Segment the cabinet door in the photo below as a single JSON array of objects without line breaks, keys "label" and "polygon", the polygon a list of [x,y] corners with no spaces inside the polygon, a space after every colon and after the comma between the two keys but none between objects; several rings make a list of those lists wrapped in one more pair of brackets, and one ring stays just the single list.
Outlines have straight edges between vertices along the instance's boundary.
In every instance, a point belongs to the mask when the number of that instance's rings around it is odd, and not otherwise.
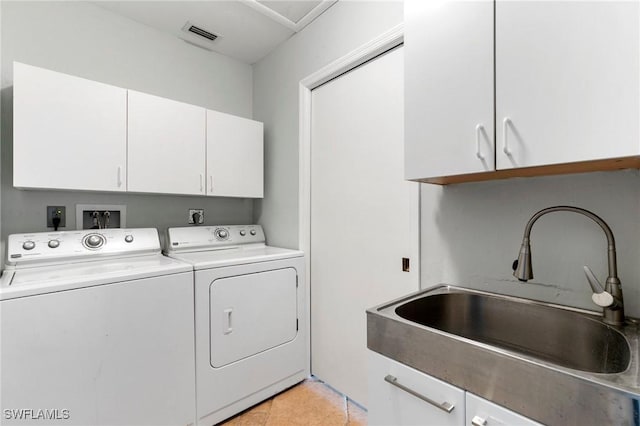
[{"label": "cabinet door", "polygon": [[263,194],[263,123],[207,109],[207,195],[262,198]]},{"label": "cabinet door", "polygon": [[126,178],[126,89],[116,87],[20,63],[14,63],[14,75],[13,186],[18,187],[110,191],[125,191]]},{"label": "cabinet door", "polygon": [[492,1],[418,0],[405,0],[405,179],[415,179],[462,174],[494,170],[494,101],[493,22],[494,6]]},{"label": "cabinet door", "polygon": [[466,421],[465,425],[482,426],[504,426],[508,425],[529,426],[541,426],[541,424],[501,406],[493,403],[468,392],[466,394]]},{"label": "cabinet door", "polygon": [[200,107],[129,90],[128,95],[128,190],[136,192],[165,193],[198,195],[205,194],[205,109]]},{"label": "cabinet door", "polygon": [[[385,357],[372,351],[368,351],[369,385],[369,396],[368,421],[370,425],[393,425],[397,426],[412,425],[437,425],[441,426],[454,425],[462,425],[465,419],[464,391],[409,367]],[[431,400],[437,404],[448,403],[454,406],[449,413],[427,402],[417,395]],[[396,379],[395,385],[388,382],[385,378],[391,380]],[[396,385],[406,387],[403,390]]]},{"label": "cabinet door", "polygon": [[[639,35],[640,3],[636,1],[564,1],[560,2],[516,1],[498,1],[496,5],[496,72],[497,168],[504,169],[628,156],[640,154],[639,85],[640,39]],[[506,144],[510,154],[503,152]]]}]

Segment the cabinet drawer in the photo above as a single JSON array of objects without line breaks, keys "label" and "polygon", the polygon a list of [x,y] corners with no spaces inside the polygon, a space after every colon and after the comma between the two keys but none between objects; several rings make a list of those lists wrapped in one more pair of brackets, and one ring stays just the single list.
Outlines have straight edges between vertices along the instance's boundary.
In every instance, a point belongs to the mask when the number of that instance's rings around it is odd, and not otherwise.
[{"label": "cabinet drawer", "polygon": [[482,426],[505,426],[509,425],[528,426],[541,426],[541,424],[514,412],[510,410],[467,392],[466,397],[466,421],[465,425]]},{"label": "cabinet drawer", "polygon": [[[370,425],[459,425],[463,424],[465,417],[464,399],[465,391],[371,351],[369,351],[369,404],[368,417]],[[453,407],[449,412],[444,409],[445,404]]]}]

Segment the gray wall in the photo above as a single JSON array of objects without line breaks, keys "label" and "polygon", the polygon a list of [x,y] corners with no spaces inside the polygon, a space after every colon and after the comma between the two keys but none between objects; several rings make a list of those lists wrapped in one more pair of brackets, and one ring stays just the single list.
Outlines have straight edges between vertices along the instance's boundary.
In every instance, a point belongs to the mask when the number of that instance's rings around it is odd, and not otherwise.
[{"label": "gray wall", "polygon": [[[511,274],[511,263],[517,256],[525,224],[533,213],[551,205],[568,204],[590,209],[607,221],[615,234],[618,246],[619,274],[622,280],[627,313],[640,318],[640,173],[636,171],[615,172],[521,179],[453,185],[446,187],[421,184],[421,286],[425,288],[443,282],[592,309],[598,308],[590,301],[590,292],[582,271],[582,265],[589,265],[603,282],[606,276],[606,241],[600,228],[586,218],[571,213],[555,213],[540,219],[531,233],[535,279],[527,284],[519,283]],[[255,206],[254,217],[271,232],[273,244],[289,247],[298,246],[298,85],[300,80],[377,36],[402,21],[402,3],[340,1],[314,22],[254,66],[254,116],[266,124],[266,198]],[[370,195],[375,197],[375,187]]]},{"label": "gray wall", "polygon": [[255,203],[254,220],[265,227],[270,244],[291,248],[298,247],[298,95],[299,81],[326,65],[345,55],[403,21],[403,2],[393,2],[339,1],[301,32],[294,36],[265,58],[254,65],[254,118],[265,123],[265,199]]},{"label": "gray wall", "polygon": [[[127,227],[162,227],[186,225],[188,207],[204,208],[206,224],[252,222],[253,200],[246,199],[77,192],[16,190],[12,186],[12,64],[13,60],[161,96],[245,117],[252,118],[253,96],[252,90],[253,74],[251,66],[221,55],[195,47],[175,38],[85,2],[22,2],[2,1],[1,44],[2,129],[0,213],[2,218],[1,237],[3,244],[8,234],[46,230],[45,205],[65,205],[67,209],[67,229],[75,229],[75,204],[127,204]],[[55,172],[54,162],[50,170],[33,170],[43,174]]]},{"label": "gray wall", "polygon": [[640,318],[640,175],[638,170],[617,171],[462,184],[443,187],[422,184],[421,226],[422,288],[443,282],[596,310],[590,298],[591,293],[581,267],[588,264],[603,284],[607,274],[607,247],[605,235],[596,223],[583,216],[564,212],[551,213],[539,219],[532,229],[531,240],[534,280],[522,284],[512,276],[511,264],[518,254],[526,221],[538,210],[555,205],[573,205],[593,211],[609,224],[616,238],[619,274],[622,282],[627,314]]}]

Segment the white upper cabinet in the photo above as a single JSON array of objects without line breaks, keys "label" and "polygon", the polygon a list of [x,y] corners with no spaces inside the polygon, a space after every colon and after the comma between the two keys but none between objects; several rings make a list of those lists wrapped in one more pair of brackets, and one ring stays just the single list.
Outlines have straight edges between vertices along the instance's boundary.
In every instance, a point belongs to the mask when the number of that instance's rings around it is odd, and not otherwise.
[{"label": "white upper cabinet", "polygon": [[206,159],[207,181],[207,195],[258,198],[263,197],[263,123],[207,109],[207,150]]},{"label": "white upper cabinet", "polygon": [[441,183],[502,177],[590,171],[640,166],[640,1],[525,1],[521,0],[475,1],[441,0],[407,0],[405,4],[406,93],[405,102],[405,171],[406,178]]},{"label": "white upper cabinet", "polygon": [[135,192],[183,194],[188,195],[205,195],[205,145],[206,141],[205,124],[206,113],[204,108],[167,99],[129,90],[128,97],[128,190]]},{"label": "white upper cabinet", "polygon": [[63,74],[15,62],[14,67],[14,91],[13,186],[20,188],[40,188],[70,190],[111,191],[258,198],[263,197],[263,123],[160,97]]},{"label": "white upper cabinet", "polygon": [[[498,140],[497,161],[498,169],[535,166],[640,155],[640,2],[636,1],[497,1],[496,6],[496,115]],[[510,155],[504,153],[505,144]]]},{"label": "white upper cabinet", "polygon": [[127,90],[121,88],[15,62],[14,74],[13,185],[17,188],[49,188],[73,190],[124,191],[126,187],[126,168]]},{"label": "white upper cabinet", "polygon": [[445,0],[405,0],[405,178],[416,179],[434,176],[454,175],[494,170],[494,123],[493,20],[494,6],[492,1],[465,2]]}]

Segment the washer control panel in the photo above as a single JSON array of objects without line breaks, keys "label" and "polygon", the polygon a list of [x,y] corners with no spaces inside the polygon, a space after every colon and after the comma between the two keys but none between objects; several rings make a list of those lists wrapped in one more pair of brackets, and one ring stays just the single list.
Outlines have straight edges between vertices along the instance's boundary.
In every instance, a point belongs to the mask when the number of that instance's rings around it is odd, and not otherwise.
[{"label": "washer control panel", "polygon": [[265,244],[265,236],[261,225],[221,225],[202,227],[203,226],[172,228],[168,229],[167,247],[166,252],[185,250],[205,250],[245,244]]},{"label": "washer control panel", "polygon": [[72,258],[80,258],[105,256],[142,254],[160,251],[160,244],[156,228],[141,228],[139,229],[110,229],[48,232],[10,235],[8,239],[6,265],[12,265],[42,263],[62,262]]}]

